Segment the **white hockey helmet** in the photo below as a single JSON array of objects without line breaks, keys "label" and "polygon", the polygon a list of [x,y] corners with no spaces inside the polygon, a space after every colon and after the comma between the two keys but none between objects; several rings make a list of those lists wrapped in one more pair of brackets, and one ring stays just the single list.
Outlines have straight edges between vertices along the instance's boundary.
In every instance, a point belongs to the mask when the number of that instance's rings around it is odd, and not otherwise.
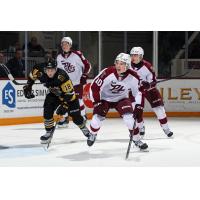
[{"label": "white hockey helmet", "polygon": [[141,55],[142,59],[144,55],[144,51],[142,47],[133,47],[130,52],[130,55],[136,54],[137,55]]},{"label": "white hockey helmet", "polygon": [[61,41],[61,45],[63,42],[66,42],[70,44],[72,47],[72,39],[69,37],[63,37]]},{"label": "white hockey helmet", "polygon": [[130,68],[131,64],[131,59],[129,54],[124,53],[120,53],[120,55],[119,53],[115,60],[115,65],[116,63],[116,61],[120,61],[125,63],[128,70]]}]

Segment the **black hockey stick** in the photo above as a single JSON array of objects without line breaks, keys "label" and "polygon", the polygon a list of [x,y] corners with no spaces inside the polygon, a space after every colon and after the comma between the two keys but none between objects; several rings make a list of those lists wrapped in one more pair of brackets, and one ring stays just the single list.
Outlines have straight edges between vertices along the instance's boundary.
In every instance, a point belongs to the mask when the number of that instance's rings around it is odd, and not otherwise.
[{"label": "black hockey stick", "polygon": [[164,82],[169,80],[183,77],[191,72],[194,68],[189,69],[187,72],[184,73],[184,74],[172,77],[165,79],[157,81],[155,82],[158,83]]},{"label": "black hockey stick", "polygon": [[53,131],[51,134],[49,141],[45,144],[47,144],[47,147],[46,148],[48,149],[50,145],[53,138],[54,133],[60,119],[59,117],[56,121]]},{"label": "black hockey stick", "polygon": [[133,132],[130,136],[129,142],[127,150],[126,157],[125,159],[127,160],[129,156],[130,151],[132,142],[133,142],[133,136],[135,129],[136,124],[136,120],[135,118],[134,123]]},{"label": "black hockey stick", "polygon": [[[26,83],[20,83],[15,80],[15,79],[12,75],[10,71],[6,65],[1,63],[0,66],[5,72],[9,79],[11,81],[16,85],[26,85]],[[34,83],[37,84],[42,84],[40,83]]]}]

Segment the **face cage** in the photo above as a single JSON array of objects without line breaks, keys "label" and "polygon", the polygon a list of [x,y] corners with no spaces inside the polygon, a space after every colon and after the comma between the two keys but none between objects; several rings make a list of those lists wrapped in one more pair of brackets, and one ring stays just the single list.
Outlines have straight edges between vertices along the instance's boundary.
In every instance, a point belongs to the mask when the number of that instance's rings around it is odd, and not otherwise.
[{"label": "face cage", "polygon": [[140,62],[143,58],[143,55],[141,54],[130,54],[131,56],[135,55],[139,55],[139,60],[136,64]]},{"label": "face cage", "polygon": [[115,60],[114,64],[116,64],[116,61],[120,61],[125,63],[126,67],[126,71],[127,70],[130,68],[129,64],[123,61],[119,60]]}]

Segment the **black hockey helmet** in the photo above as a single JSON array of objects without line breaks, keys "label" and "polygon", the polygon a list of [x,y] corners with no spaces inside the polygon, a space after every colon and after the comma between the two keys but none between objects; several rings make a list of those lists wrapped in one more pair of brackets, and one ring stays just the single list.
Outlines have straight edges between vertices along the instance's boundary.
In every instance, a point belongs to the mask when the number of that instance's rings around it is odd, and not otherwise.
[{"label": "black hockey helmet", "polygon": [[52,68],[56,69],[57,67],[57,61],[55,59],[51,59],[47,61],[46,64],[45,68],[48,69]]}]

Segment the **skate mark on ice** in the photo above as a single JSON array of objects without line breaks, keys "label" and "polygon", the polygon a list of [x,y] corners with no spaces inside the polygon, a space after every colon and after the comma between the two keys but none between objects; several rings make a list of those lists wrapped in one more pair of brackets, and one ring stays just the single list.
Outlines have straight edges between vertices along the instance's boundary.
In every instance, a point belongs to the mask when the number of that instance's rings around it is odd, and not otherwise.
[{"label": "skate mark on ice", "polygon": [[22,145],[17,145],[9,146],[10,149],[19,149],[17,148],[21,149],[19,148],[25,148],[23,149],[28,148],[36,148],[41,147],[41,144],[20,144]]},{"label": "skate mark on ice", "polygon": [[5,158],[7,159],[21,157],[26,157],[35,156],[44,155],[48,153],[46,152],[45,152],[43,148],[41,146],[39,147],[28,147],[30,148],[24,147],[26,148],[21,147],[15,148],[11,147],[7,149],[1,150],[0,157],[0,159],[5,159]]},{"label": "skate mark on ice", "polygon": [[145,138],[145,137],[141,140],[170,140],[175,138],[173,137],[161,137],[149,138]]},{"label": "skate mark on ice", "polygon": [[1,146],[0,144],[0,150],[8,149],[10,147],[6,146]]},{"label": "skate mark on ice", "polygon": [[[43,127],[39,128],[41,127],[37,127],[33,128],[15,128],[11,130],[17,130],[15,131],[22,130],[40,130],[44,131],[44,128]],[[66,130],[77,129],[75,128],[79,129],[76,127],[68,127],[66,128],[57,128],[57,131],[62,130]]]},{"label": "skate mark on ice", "polygon": [[17,130],[15,131],[22,130],[40,130],[44,131],[44,128],[40,127],[42,128],[37,127],[39,128],[15,128],[11,130]]}]

